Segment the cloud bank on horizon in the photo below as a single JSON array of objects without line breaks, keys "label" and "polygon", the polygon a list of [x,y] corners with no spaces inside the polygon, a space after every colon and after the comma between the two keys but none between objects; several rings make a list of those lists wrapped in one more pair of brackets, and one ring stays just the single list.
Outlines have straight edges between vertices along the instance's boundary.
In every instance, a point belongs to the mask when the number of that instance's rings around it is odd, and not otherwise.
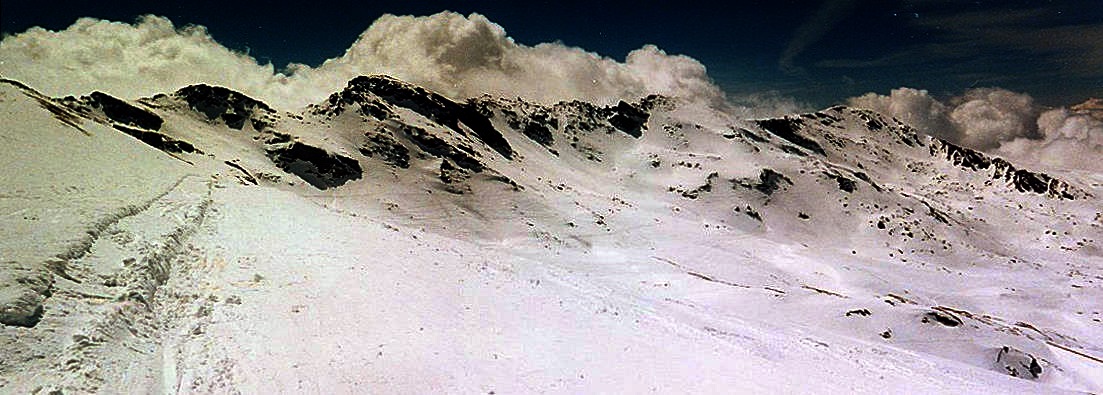
[{"label": "cloud bank on horizon", "polygon": [[[226,86],[283,108],[298,108],[321,100],[344,87],[348,80],[363,74],[388,74],[458,99],[482,95],[518,96],[546,103],[576,99],[608,104],[658,93],[725,107],[738,116],[751,118],[805,110],[792,99],[768,92],[727,95],[709,78],[705,66],[691,57],[669,54],[650,44],[629,53],[623,62],[559,43],[543,43],[531,47],[514,42],[502,27],[477,14],[441,13],[423,17],[383,15],[362,33],[345,54],[314,67],[294,63],[283,72],[220,44],[201,26],[176,27],[167,17],[144,16],[133,24],[83,18],[64,30],[55,32],[36,28],[0,40],[0,75],[23,81],[52,96],[83,95],[97,89],[120,97],[135,98],[173,91],[188,84],[203,83]],[[1052,167],[1103,172],[1103,163],[1088,159],[1103,157],[1103,126],[1098,119],[1064,109],[1042,112],[1029,95],[996,88],[974,89],[943,103],[922,90],[899,88],[886,95],[871,93],[848,100],[851,105],[871,108],[912,124],[922,131],[960,144],[1032,163]],[[811,30],[796,35],[781,60],[789,61],[823,33]],[[822,10],[816,18],[833,20],[847,8]]]},{"label": "cloud bank on horizon", "polygon": [[713,103],[723,103],[723,93],[710,79],[703,64],[687,56],[671,55],[650,44],[629,53],[623,62],[555,42],[528,46],[515,43],[501,27],[479,14],[464,16],[450,11],[422,17],[383,15],[364,31],[343,56],[327,60],[317,68],[294,63],[282,74],[270,64],[261,65],[251,56],[228,49],[213,39],[204,27],[191,25],[177,28],[168,18],[146,15],[133,24],[83,18],[65,30],[54,32],[38,28],[4,38],[0,45],[0,75],[23,81],[51,95],[81,95],[97,90],[128,98],[149,96],[196,83],[219,84],[286,108],[297,108],[323,100],[329,94],[343,88],[348,80],[364,74],[387,74],[429,88],[458,99],[488,94],[518,96],[547,103],[575,99],[606,103],[620,99],[633,100],[653,92]]},{"label": "cloud bank on horizon", "polygon": [[868,108],[899,119],[931,135],[948,141],[1002,156],[1027,164],[1067,170],[1085,170],[1103,174],[1103,163],[1096,158],[1103,158],[1103,117],[1061,108],[1044,111],[1036,105],[1029,95],[996,88],[981,88],[969,90],[945,103],[934,98],[927,91],[903,87],[891,91],[889,95],[871,93],[848,99],[848,105]]}]

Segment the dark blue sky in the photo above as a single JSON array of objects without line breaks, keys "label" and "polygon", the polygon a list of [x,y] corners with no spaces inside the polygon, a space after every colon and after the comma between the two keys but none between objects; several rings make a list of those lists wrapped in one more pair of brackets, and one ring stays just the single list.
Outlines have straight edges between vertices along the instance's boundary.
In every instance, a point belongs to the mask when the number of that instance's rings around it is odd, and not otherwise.
[{"label": "dark blue sky", "polygon": [[292,61],[316,66],[326,59],[342,55],[359,34],[383,13],[423,15],[449,10],[466,14],[477,11],[502,26],[520,44],[560,41],[620,60],[631,50],[653,43],[672,54],[685,54],[703,62],[716,82],[731,94],[774,91],[819,107],[870,91],[883,93],[900,86],[928,89],[937,96],[951,96],[972,87],[1001,87],[1031,94],[1042,104],[1063,105],[1081,101],[1090,96],[1103,96],[1103,3],[1098,0],[1008,1],[909,0],[773,1],[700,3],[663,1],[511,2],[451,1],[292,2],[122,1],[3,0],[0,6],[3,33],[12,34],[37,26],[60,31],[82,16],[129,22],[146,13],[166,16],[179,26],[191,23],[206,26],[214,38],[230,48],[245,51],[280,68]]}]

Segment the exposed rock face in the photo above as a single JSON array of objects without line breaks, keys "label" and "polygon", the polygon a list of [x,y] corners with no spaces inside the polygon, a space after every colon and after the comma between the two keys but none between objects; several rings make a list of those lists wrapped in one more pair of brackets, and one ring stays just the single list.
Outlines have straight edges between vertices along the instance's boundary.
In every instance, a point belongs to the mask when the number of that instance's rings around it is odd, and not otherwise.
[{"label": "exposed rock face", "polygon": [[507,159],[511,159],[513,155],[512,148],[501,133],[495,129],[488,118],[477,110],[472,101],[461,105],[440,95],[387,76],[360,76],[350,81],[344,91],[335,99],[331,96],[330,101],[342,102],[357,97],[364,97],[366,92],[373,94],[392,106],[407,108],[439,124],[449,128],[464,136],[468,133],[461,127],[461,123],[475,133],[478,138]]},{"label": "exposed rock face", "polygon": [[614,127],[634,137],[638,138],[642,136],[642,130],[646,128],[646,122],[648,121],[650,114],[642,109],[621,100],[617,106],[611,109],[612,115],[608,120]]},{"label": "exposed rock face", "polygon": [[821,155],[825,155],[824,149],[815,141],[799,134],[800,129],[804,127],[803,119],[797,117],[784,117],[786,118],[760,120],[756,121],[759,126],[771,133],[796,145],[804,148]]},{"label": "exposed rock face", "polygon": [[756,190],[767,196],[771,195],[775,192],[794,183],[787,176],[771,169],[767,168],[763,168],[757,178],[733,180],[733,187],[737,185],[746,188]]},{"label": "exposed rock face", "polygon": [[322,190],[343,185],[349,181],[360,179],[362,175],[362,169],[356,160],[339,155],[330,153],[322,149],[295,141],[271,144],[266,147],[267,156],[279,167],[289,173],[295,174],[311,185]]},{"label": "exposed rock face", "polygon": [[209,120],[221,120],[231,128],[241,130],[244,126],[246,121],[251,121],[254,129],[261,130],[270,125],[259,116],[259,112],[274,113],[273,109],[264,103],[232,90],[222,87],[199,84],[185,87],[180,89],[173,95],[185,101],[191,109],[201,113]]},{"label": "exposed rock face", "polygon": [[391,136],[383,132],[375,133],[370,132],[366,134],[367,140],[360,146],[360,152],[364,155],[371,158],[378,158],[383,161],[397,167],[404,168],[409,168],[409,164],[410,156],[407,148],[398,142]]},{"label": "exposed rock face", "polygon": [[996,358],[996,368],[1014,377],[1030,379],[1038,379],[1041,375],[1043,370],[1035,357],[1027,353],[1010,346],[1004,346],[999,349]]},{"label": "exposed rock face", "polygon": [[458,166],[476,172],[481,172],[484,168],[483,164],[476,158],[478,155],[473,148],[460,144],[454,145],[424,129],[417,127],[404,124],[400,126],[400,132],[421,149],[432,156],[450,159]]},{"label": "exposed rock face", "polygon": [[158,116],[150,112],[132,105],[126,102],[103,93],[97,91],[90,94],[88,98],[88,103],[91,107],[100,109],[109,119],[119,124],[132,126],[157,131],[162,126],[163,120]]},{"label": "exposed rock face", "polygon": [[998,157],[993,158],[983,153],[970,149],[958,146],[940,139],[935,139],[930,148],[931,155],[940,156],[957,166],[976,171],[990,171],[993,180],[1003,180],[1011,187],[1020,192],[1027,193],[1034,193],[1060,199],[1072,200],[1085,195],[1083,192],[1063,181],[1054,178],[1048,175],[1015,168],[1010,162]]},{"label": "exposed rock face", "polygon": [[203,153],[191,144],[185,141],[177,140],[160,133],[127,127],[122,125],[112,125],[115,129],[134,137],[147,144],[155,148],[166,152],[175,153]]},{"label": "exposed rock face", "polygon": [[463,194],[470,191],[470,187],[464,183],[470,176],[470,172],[454,165],[447,159],[443,159],[439,169],[439,179],[445,186],[446,191],[456,194]]}]

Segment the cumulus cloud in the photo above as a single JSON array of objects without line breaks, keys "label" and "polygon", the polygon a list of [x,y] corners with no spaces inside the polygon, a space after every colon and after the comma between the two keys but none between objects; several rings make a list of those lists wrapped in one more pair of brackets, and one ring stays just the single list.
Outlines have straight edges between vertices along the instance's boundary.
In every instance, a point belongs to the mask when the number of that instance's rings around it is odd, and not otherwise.
[{"label": "cumulus cloud", "polygon": [[949,117],[961,134],[960,143],[983,150],[988,150],[999,147],[1002,143],[1019,138],[1035,139],[1039,137],[1035,121],[1038,117],[1038,111],[1029,95],[996,88],[984,88],[971,90],[951,101],[954,105]]},{"label": "cumulus cloud", "polygon": [[891,90],[890,95],[881,95],[874,93],[869,93],[848,100],[848,104],[852,106],[866,108],[897,118],[933,136],[956,142],[961,141],[961,132],[950,122],[949,113],[947,106],[935,99],[925,90],[903,87]]},{"label": "cumulus cloud", "polygon": [[1037,119],[1037,126],[1042,135],[1039,139],[1017,138],[1001,145],[996,153],[1010,157],[1029,159],[1047,167],[1069,169],[1079,169],[1103,173],[1103,163],[1098,159],[1103,158],[1103,121],[1086,114],[1072,112],[1067,109],[1058,109],[1045,112]]},{"label": "cumulus cloud", "polygon": [[904,87],[892,90],[888,96],[871,93],[849,99],[848,104],[858,107],[868,108],[899,119],[931,135],[959,144],[982,150],[997,148],[1001,143],[1021,137],[1035,139],[1040,137],[1034,124],[1039,112],[1030,96],[998,88],[983,88],[973,89],[944,103],[931,96],[928,91]]},{"label": "cumulus cloud", "polygon": [[201,82],[226,86],[286,108],[295,108],[319,101],[344,86],[349,79],[364,74],[387,74],[427,87],[458,99],[489,93],[506,96],[520,96],[543,102],[577,99],[606,103],[620,99],[633,100],[646,94],[659,93],[714,104],[723,103],[723,93],[711,82],[703,64],[687,56],[671,55],[652,45],[630,52],[623,62],[555,42],[528,46],[515,43],[500,26],[475,13],[468,16],[445,12],[423,17],[385,15],[373,23],[342,56],[328,60],[318,67],[291,65],[285,74],[276,73],[271,64],[261,65],[250,56],[227,49],[212,38],[202,26],[175,27],[169,19],[153,16],[141,17],[134,25],[83,18],[64,31],[53,32],[38,28],[5,38],[0,44],[0,75],[21,80],[51,95],[85,94],[95,89],[130,98],[172,91],[186,85]]},{"label": "cumulus cloud", "polygon": [[94,90],[106,91],[111,94],[131,98],[162,92],[169,92],[185,85],[202,82],[231,86],[250,94],[259,95],[284,81],[274,73],[271,65],[262,66],[248,56],[229,50],[212,39],[205,28],[199,26],[175,27],[168,19],[148,16],[140,18],[135,25],[85,18],[80,19],[64,31],[56,32],[33,28],[21,34],[5,37],[0,43],[0,75],[20,80],[50,95],[86,94]]},{"label": "cumulus cloud", "polygon": [[885,95],[870,93],[849,99],[848,105],[868,108],[899,119],[930,135],[958,144],[1000,155],[1019,162],[1051,168],[1103,171],[1103,164],[1093,158],[1103,158],[1103,117],[1094,117],[1086,111],[1079,112],[1067,109],[1058,109],[1042,112],[1029,95],[996,88],[983,88],[970,90],[945,102],[937,100],[926,91],[909,88],[898,88]]}]

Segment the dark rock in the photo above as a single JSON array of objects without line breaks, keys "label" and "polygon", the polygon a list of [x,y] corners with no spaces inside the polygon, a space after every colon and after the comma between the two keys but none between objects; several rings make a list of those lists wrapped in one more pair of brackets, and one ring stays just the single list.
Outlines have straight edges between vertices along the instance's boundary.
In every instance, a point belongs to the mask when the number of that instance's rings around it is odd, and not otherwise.
[{"label": "dark rock", "polygon": [[264,121],[258,117],[253,117],[260,111],[274,113],[273,109],[264,103],[232,90],[222,87],[199,84],[185,87],[175,92],[175,96],[184,100],[190,108],[202,114],[209,120],[221,119],[231,128],[239,130],[243,128],[246,121],[251,120],[255,129],[260,130],[270,126]]},{"label": "dark rock", "polygon": [[444,159],[441,163],[439,171],[439,178],[446,186],[446,190],[451,193],[458,194],[462,194],[466,192],[470,192],[470,187],[462,184],[471,176],[469,172],[452,164],[448,159]]},{"label": "dark rock", "polygon": [[875,190],[879,192],[883,192],[883,189],[870,178],[866,173],[860,172],[854,172],[853,175],[859,179],[865,182],[875,189]]},{"label": "dark rock", "polygon": [[520,99],[513,101],[508,101],[504,103],[487,100],[479,101],[477,105],[481,108],[481,112],[492,114],[488,106],[493,105],[499,107],[508,125],[512,128],[520,131],[528,138],[546,147],[550,147],[554,143],[553,131],[559,128],[559,121],[551,115],[546,107],[525,102]]},{"label": "dark rock", "polygon": [[1078,196],[1086,196],[1083,192],[1067,183],[1043,173],[1038,173],[1015,168],[1011,163],[1001,158],[992,158],[978,151],[958,146],[940,139],[935,139],[935,143],[931,145],[930,150],[931,155],[943,157],[956,166],[977,171],[991,169],[991,176],[993,180],[1002,180],[1017,191],[1025,193],[1034,193],[1058,199],[1074,200]]},{"label": "dark rock", "polygon": [[258,185],[258,181],[250,172],[240,165],[233,161],[224,161],[224,164],[239,171],[243,174],[243,180],[253,185]]},{"label": "dark rock", "polygon": [[483,164],[476,158],[476,153],[470,147],[453,145],[441,138],[421,128],[409,125],[402,124],[399,129],[407,138],[425,152],[436,157],[451,159],[456,165],[475,172],[481,172],[484,168]]},{"label": "dark rock", "polygon": [[642,130],[646,128],[646,122],[648,121],[650,114],[642,109],[621,100],[616,107],[612,107],[612,115],[608,120],[611,125],[617,129],[622,131],[631,136],[638,138],[642,136]]},{"label": "dark rock", "polygon": [[944,311],[939,311],[932,311],[925,314],[922,321],[926,323],[933,321],[948,327],[956,327],[963,324],[962,320],[954,315]]},{"label": "dark rock", "polygon": [[361,76],[349,81],[344,94],[350,96],[366,93],[371,93],[393,106],[407,108],[462,135],[467,133],[460,127],[461,123],[474,132],[479,139],[507,159],[512,159],[513,152],[512,148],[502,134],[494,128],[488,117],[479,111],[477,104],[473,100],[461,105],[440,95],[420,87],[414,86],[390,77],[389,76]]},{"label": "dark rock", "polygon": [[779,189],[783,187],[783,184],[792,185],[792,181],[786,176],[769,168],[765,168],[761,170],[759,177],[759,183],[753,188],[767,195],[770,195]]},{"label": "dark rock", "polygon": [[760,120],[756,121],[759,126],[771,133],[796,145],[804,148],[821,155],[825,155],[825,151],[817,142],[799,134],[799,130],[804,126],[802,118],[796,117],[789,117],[785,118]]},{"label": "dark rock", "polygon": [[741,135],[750,140],[761,143],[768,141],[763,137],[756,133],[744,128],[740,128]]},{"label": "dark rock", "polygon": [[745,208],[736,207],[733,211],[741,212],[750,217],[760,222],[763,220],[761,216],[754,208],[750,206],[746,206]]},{"label": "dark rock", "polygon": [[322,190],[343,185],[349,181],[360,179],[362,175],[362,170],[357,160],[327,152],[326,150],[299,142],[292,142],[266,146],[267,155],[278,167],[287,172],[296,175],[314,187]]},{"label": "dark rock", "polygon": [[185,141],[175,139],[160,133],[127,127],[119,124],[113,124],[113,128],[138,139],[148,145],[159,150],[172,153],[203,153],[191,144]]},{"label": "dark rock", "polygon": [[1043,371],[1037,359],[1030,354],[1009,346],[1004,346],[999,349],[996,358],[996,365],[997,369],[1005,372],[1011,376],[1032,379],[1036,379],[1040,377]]},{"label": "dark rock", "polygon": [[89,103],[92,107],[100,109],[106,117],[119,124],[152,130],[159,130],[163,123],[163,119],[153,113],[132,105],[124,101],[97,91],[90,94],[89,99]]},{"label": "dark rock", "polygon": [[682,196],[686,198],[693,199],[697,199],[700,194],[710,192],[712,191],[713,184],[714,180],[719,177],[718,173],[714,172],[708,175],[706,179],[706,183],[692,190],[682,192]]},{"label": "dark rock", "polygon": [[768,196],[787,185],[792,185],[792,181],[786,176],[769,168],[765,168],[760,171],[759,176],[755,179],[741,179],[731,180],[734,188],[737,186],[756,190]]},{"label": "dark rock", "polygon": [[53,284],[53,275],[42,267],[28,267],[31,265],[22,265],[14,261],[1,262],[0,273],[0,324],[12,326],[33,327],[41,320],[44,312],[43,301],[52,294]]},{"label": "dark rock", "polygon": [[838,174],[832,174],[828,173],[827,176],[835,180],[838,184],[839,189],[845,192],[850,193],[855,192],[857,183],[853,180]]},{"label": "dark rock", "polygon": [[538,143],[545,146],[550,146],[553,142],[553,137],[550,129],[544,124],[537,122],[530,122],[525,124],[521,131],[525,136]]},{"label": "dark rock", "polygon": [[858,315],[859,316],[870,316],[871,312],[867,309],[855,309],[857,310],[852,310],[845,313],[846,316]]},{"label": "dark rock", "polygon": [[409,168],[409,150],[390,136],[382,133],[366,133],[367,140],[361,146],[359,150],[364,155],[371,158],[377,157],[387,163],[403,168]]}]

